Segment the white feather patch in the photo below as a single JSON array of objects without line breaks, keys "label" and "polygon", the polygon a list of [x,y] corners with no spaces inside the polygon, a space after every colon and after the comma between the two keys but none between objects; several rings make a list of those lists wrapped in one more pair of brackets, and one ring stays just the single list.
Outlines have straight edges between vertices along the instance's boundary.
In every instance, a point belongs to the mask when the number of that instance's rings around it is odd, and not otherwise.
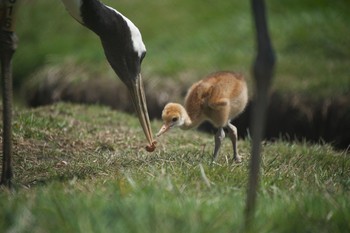
[{"label": "white feather patch", "polygon": [[[131,20],[130,20],[122,14],[113,8],[108,6],[105,6],[112,10],[118,14],[122,16],[122,17],[126,22],[130,30],[131,34],[131,37],[133,44],[134,51],[137,52],[139,57],[143,56],[142,55],[146,50],[144,43],[143,43],[141,34],[138,28],[133,24]],[[70,15],[78,21],[83,24],[84,24],[80,11],[82,3],[82,0],[61,0],[65,6]]]},{"label": "white feather patch", "polygon": [[114,8],[107,6],[110,9],[114,11],[118,14],[121,15],[126,22],[130,30],[133,44],[133,49],[134,47],[135,52],[137,52],[139,57],[141,57],[141,56],[146,50],[144,43],[143,43],[141,34],[138,28],[134,25],[132,21],[116,10]]}]

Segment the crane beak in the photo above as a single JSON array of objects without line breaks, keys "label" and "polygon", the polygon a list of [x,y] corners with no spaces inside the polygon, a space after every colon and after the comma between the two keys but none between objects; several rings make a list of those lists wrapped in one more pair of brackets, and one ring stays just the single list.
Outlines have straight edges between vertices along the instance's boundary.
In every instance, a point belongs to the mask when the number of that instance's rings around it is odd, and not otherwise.
[{"label": "crane beak", "polygon": [[142,81],[142,77],[139,73],[137,77],[133,83],[132,81],[131,85],[127,85],[128,88],[131,95],[131,98],[138,117],[141,125],[143,129],[145,135],[150,145],[154,144],[153,143],[153,137],[148,113],[147,106],[144,89]]},{"label": "crane beak", "polygon": [[156,135],[156,137],[159,137],[160,136],[169,130],[172,126],[171,124],[164,124]]}]

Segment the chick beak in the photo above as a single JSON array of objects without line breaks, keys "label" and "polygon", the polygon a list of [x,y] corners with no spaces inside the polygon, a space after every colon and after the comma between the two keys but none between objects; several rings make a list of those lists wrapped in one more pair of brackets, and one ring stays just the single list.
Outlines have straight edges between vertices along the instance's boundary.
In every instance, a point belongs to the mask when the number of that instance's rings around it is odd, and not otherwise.
[{"label": "chick beak", "polygon": [[145,135],[150,145],[152,145],[153,141],[153,137],[151,129],[147,106],[144,89],[142,81],[142,77],[141,74],[138,74],[136,79],[131,84],[127,86],[129,90],[133,104],[142,127]]},{"label": "chick beak", "polygon": [[165,124],[161,127],[160,131],[155,135],[158,137],[169,130],[170,129],[172,125],[170,124]]}]

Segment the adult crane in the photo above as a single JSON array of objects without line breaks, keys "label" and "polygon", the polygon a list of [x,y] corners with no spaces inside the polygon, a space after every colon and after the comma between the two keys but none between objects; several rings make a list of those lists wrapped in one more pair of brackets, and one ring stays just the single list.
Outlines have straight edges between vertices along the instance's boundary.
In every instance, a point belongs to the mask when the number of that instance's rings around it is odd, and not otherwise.
[{"label": "adult crane", "polygon": [[[155,146],[153,139],[141,75],[141,63],[146,54],[146,49],[139,29],[126,17],[116,10],[104,4],[98,0],[62,0],[62,1],[70,15],[81,24],[88,28],[99,36],[107,59],[109,63],[117,75],[124,83],[128,89],[134,106],[145,135],[150,145],[147,148],[148,152],[154,150]],[[12,143],[11,139],[12,131],[11,127],[12,109],[12,67],[11,69],[12,58],[17,46],[17,39],[15,33],[15,25],[16,13],[21,0],[0,0],[0,53],[2,77],[3,111],[3,161],[1,179],[0,184],[5,186],[10,187],[13,174],[11,161],[12,159]]]},{"label": "adult crane", "polygon": [[272,43],[269,34],[266,9],[264,0],[250,0],[254,25],[256,34],[256,41],[257,53],[253,65],[253,76],[255,80],[255,87],[256,93],[254,99],[254,103],[251,120],[252,136],[252,143],[250,167],[249,177],[247,191],[245,214],[245,232],[252,232],[252,229],[256,206],[257,192],[259,185],[259,178],[261,155],[261,142],[265,131],[266,113],[269,97],[268,95],[273,77],[276,58]]}]

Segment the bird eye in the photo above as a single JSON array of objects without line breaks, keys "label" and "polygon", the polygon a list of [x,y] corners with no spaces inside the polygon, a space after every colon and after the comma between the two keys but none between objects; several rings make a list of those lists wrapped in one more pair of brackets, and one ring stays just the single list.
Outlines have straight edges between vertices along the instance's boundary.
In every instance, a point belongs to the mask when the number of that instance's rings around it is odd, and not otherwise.
[{"label": "bird eye", "polygon": [[173,119],[172,117],[172,122],[176,122],[178,119],[178,117],[174,117]]}]

